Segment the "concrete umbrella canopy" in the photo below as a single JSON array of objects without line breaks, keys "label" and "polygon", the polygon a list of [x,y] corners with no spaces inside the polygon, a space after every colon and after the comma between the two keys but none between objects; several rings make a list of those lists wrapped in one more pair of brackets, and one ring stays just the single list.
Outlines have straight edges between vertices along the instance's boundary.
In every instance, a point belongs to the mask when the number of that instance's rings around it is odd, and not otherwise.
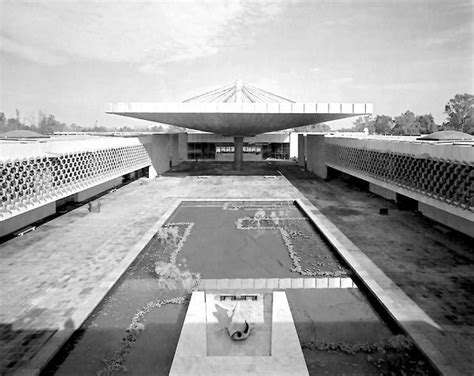
[{"label": "concrete umbrella canopy", "polygon": [[223,135],[234,137],[234,165],[236,169],[241,169],[243,158],[243,137],[249,137],[263,133],[325,122],[355,116],[373,113],[373,105],[365,103],[299,103],[237,80],[235,83],[210,91],[178,103],[161,102],[157,103],[117,103],[108,105],[107,113],[151,121]]}]

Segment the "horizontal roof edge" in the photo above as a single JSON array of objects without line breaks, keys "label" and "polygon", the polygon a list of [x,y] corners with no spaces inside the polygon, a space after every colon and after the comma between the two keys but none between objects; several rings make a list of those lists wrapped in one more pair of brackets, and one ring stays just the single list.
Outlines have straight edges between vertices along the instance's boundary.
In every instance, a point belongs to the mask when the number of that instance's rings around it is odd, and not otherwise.
[{"label": "horizontal roof edge", "polygon": [[108,103],[106,113],[117,114],[142,113],[256,113],[266,114],[271,113],[320,114],[328,113],[333,114],[369,114],[373,113],[373,104],[369,103],[180,103],[166,103],[168,102],[155,103],[145,102],[141,103],[138,102],[134,103]]}]

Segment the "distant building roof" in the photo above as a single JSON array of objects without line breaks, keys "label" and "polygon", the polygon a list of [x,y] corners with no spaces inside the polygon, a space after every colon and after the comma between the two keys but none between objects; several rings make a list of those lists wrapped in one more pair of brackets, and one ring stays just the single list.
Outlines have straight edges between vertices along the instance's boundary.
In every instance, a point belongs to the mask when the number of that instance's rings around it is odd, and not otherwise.
[{"label": "distant building roof", "polygon": [[448,130],[446,131],[440,131],[432,133],[428,135],[417,138],[417,140],[442,141],[449,141],[470,140],[474,140],[474,136],[470,135],[466,133],[457,131]]},{"label": "distant building roof", "polygon": [[0,139],[29,139],[44,138],[48,138],[51,136],[44,135],[33,131],[25,130],[13,130],[0,134]]}]

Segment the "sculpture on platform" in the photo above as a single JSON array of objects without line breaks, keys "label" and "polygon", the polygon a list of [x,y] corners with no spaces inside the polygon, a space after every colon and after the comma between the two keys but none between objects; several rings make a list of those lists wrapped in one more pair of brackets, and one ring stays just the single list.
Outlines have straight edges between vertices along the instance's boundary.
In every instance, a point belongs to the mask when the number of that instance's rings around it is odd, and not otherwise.
[{"label": "sculpture on platform", "polygon": [[[245,340],[250,336],[253,325],[247,321],[247,317],[245,317],[244,311],[241,307],[239,299],[235,303],[234,307],[230,309],[219,304],[216,304],[216,311],[214,314],[231,339],[237,341]],[[229,297],[220,297],[227,301]]]},{"label": "sculpture on platform", "polygon": [[240,308],[239,302],[237,302],[233,310],[227,312],[229,322],[226,328],[229,335],[232,340],[245,340],[250,335],[251,329],[250,325],[244,317]]}]

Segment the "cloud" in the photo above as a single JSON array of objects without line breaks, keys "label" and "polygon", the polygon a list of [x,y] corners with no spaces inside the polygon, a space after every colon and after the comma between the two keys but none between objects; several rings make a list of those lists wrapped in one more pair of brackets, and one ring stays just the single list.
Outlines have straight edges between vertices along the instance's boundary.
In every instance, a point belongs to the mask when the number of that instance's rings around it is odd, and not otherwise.
[{"label": "cloud", "polygon": [[407,81],[405,82],[388,82],[366,83],[355,83],[351,86],[355,89],[363,90],[367,90],[371,92],[375,92],[379,90],[388,91],[393,91],[397,92],[402,91],[427,91],[440,90],[444,91],[447,84],[439,82],[431,81]]},{"label": "cloud", "polygon": [[435,82],[431,81],[427,82],[423,81],[424,82],[408,82],[390,83],[381,85],[379,86],[385,90],[393,90],[397,91],[402,90],[416,91],[439,90],[446,85],[439,82]]},{"label": "cloud", "polygon": [[415,41],[416,45],[420,48],[424,48],[441,47],[449,45],[464,43],[464,44],[468,44],[472,43],[473,33],[469,28],[463,27],[458,27],[456,28],[448,29],[435,32],[430,36],[423,38],[418,39]]},{"label": "cloud", "polygon": [[343,85],[348,84],[353,82],[353,77],[347,76],[343,77],[341,77],[331,80],[332,85]]},{"label": "cloud", "polygon": [[37,63],[56,65],[77,60],[96,60],[106,62],[120,62],[136,64],[140,70],[147,72],[159,70],[162,64],[190,60],[215,54],[227,46],[251,43],[257,28],[269,22],[281,12],[282,3],[268,3],[232,1],[186,2],[87,2],[79,1],[45,2],[4,2],[2,6],[4,13],[10,15],[2,19],[0,46],[1,51],[14,54]]},{"label": "cloud", "polygon": [[34,62],[38,63],[42,63],[53,66],[61,65],[67,62],[66,58],[50,52],[47,50],[34,46],[20,43],[12,39],[0,35],[0,49],[4,51],[21,57]]},{"label": "cloud", "polygon": [[466,13],[461,15],[453,16],[451,22],[447,25],[440,26],[428,33],[419,35],[413,39],[415,46],[422,49],[427,48],[427,49],[440,47],[457,46],[464,46],[471,48],[474,35],[474,22],[472,16],[472,9],[471,11],[471,17],[466,18]]}]

